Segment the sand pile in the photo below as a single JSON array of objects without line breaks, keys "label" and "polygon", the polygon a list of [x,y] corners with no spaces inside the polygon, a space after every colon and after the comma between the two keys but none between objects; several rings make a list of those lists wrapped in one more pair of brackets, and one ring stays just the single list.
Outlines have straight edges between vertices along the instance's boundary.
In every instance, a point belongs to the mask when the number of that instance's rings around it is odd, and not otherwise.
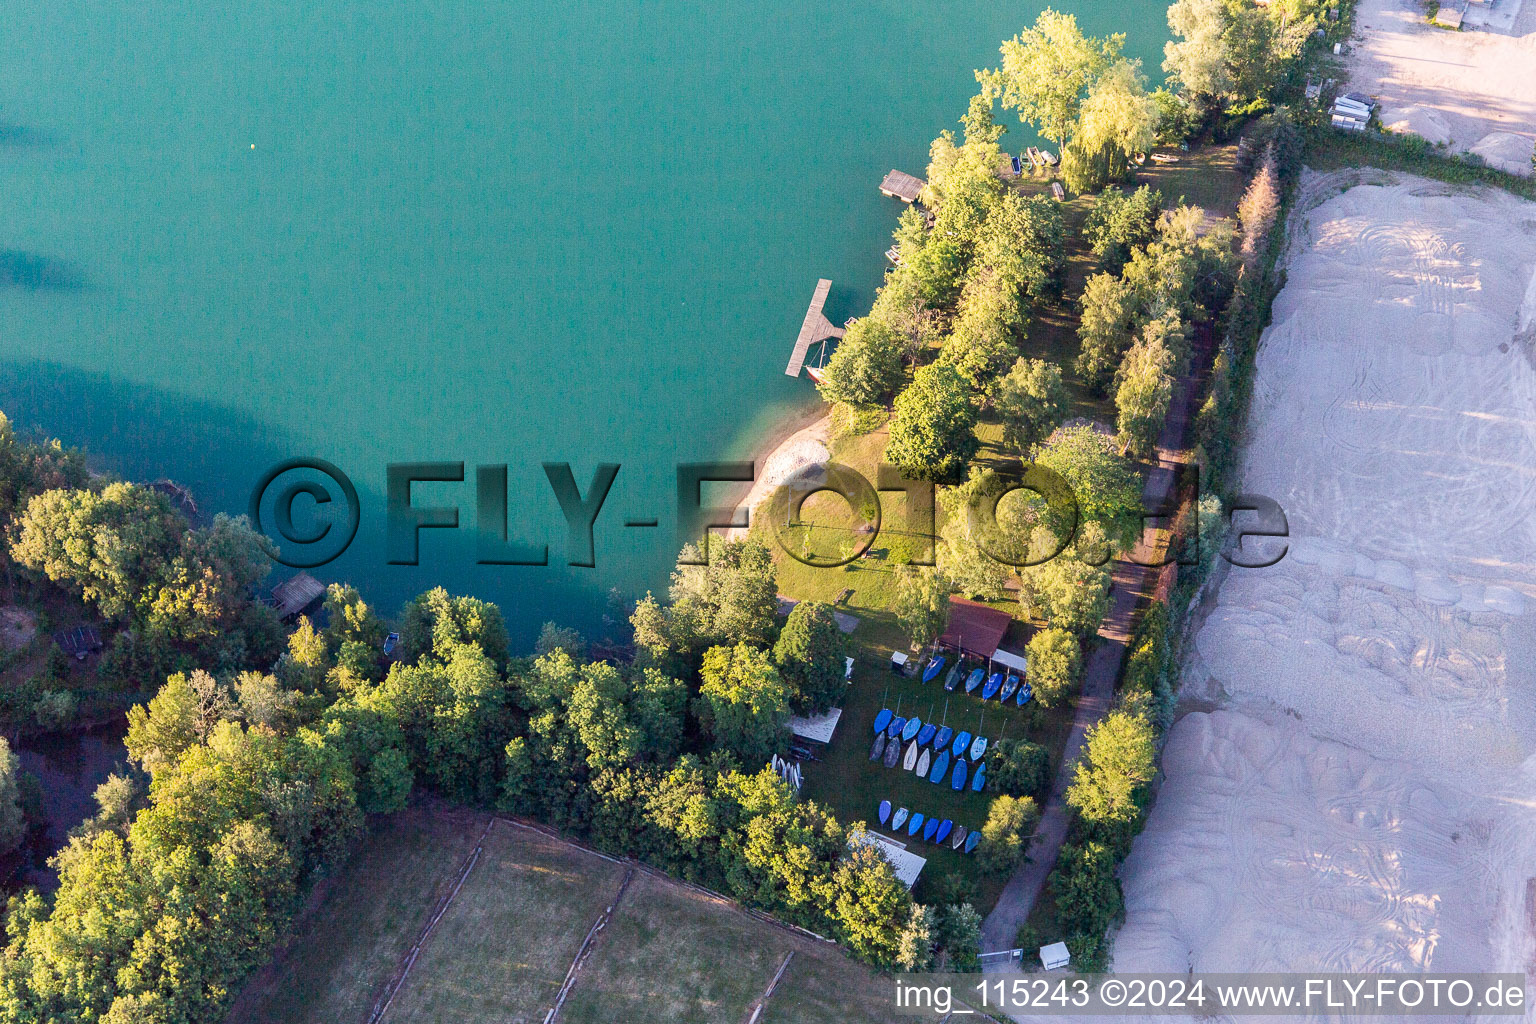
[{"label": "sand pile", "polygon": [[1436,110],[1415,104],[1399,108],[1382,108],[1380,119],[1386,130],[1396,133],[1409,133],[1417,135],[1434,144],[1443,144],[1451,142],[1452,134],[1444,118]]},{"label": "sand pile", "polygon": [[1529,176],[1533,172],[1532,156],[1536,143],[1530,138],[1506,132],[1490,132],[1469,148],[1471,152],[1480,156],[1492,167],[1514,174]]},{"label": "sand pile", "polygon": [[[1498,192],[1477,196],[1406,176],[1336,194],[1294,220],[1287,280],[1259,353],[1244,490],[1270,495],[1285,507],[1291,530],[1289,555],[1270,570],[1231,570],[1197,635],[1182,692],[1224,704],[1221,712],[1186,716],[1170,734],[1158,804],[1123,873],[1128,919],[1114,950],[1116,970],[1523,969],[1534,950],[1523,895],[1536,867],[1536,372],[1523,337],[1536,317],[1536,205]],[[1348,177],[1306,182],[1308,195],[1327,197]]]}]

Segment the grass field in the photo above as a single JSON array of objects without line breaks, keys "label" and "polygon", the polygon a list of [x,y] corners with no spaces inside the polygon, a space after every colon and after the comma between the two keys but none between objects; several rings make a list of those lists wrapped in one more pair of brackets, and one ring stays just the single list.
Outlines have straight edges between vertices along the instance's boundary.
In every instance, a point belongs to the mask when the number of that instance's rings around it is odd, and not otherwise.
[{"label": "grass field", "polygon": [[[757,919],[731,904],[637,869],[605,928],[596,936],[557,1021],[563,1024],[611,1024],[616,1021],[740,1024],[765,992],[788,953],[795,953],[761,1020],[796,1024],[837,1020],[853,1024],[896,1024],[887,981],[847,957],[839,948]],[[588,931],[617,896],[627,867],[543,834],[498,820],[486,834],[482,854],[424,947],[382,1022],[543,1022]],[[250,982],[228,1018],[229,1024],[366,1024],[371,1011],[484,831],[486,817],[432,805],[410,809],[379,824],[356,858],[313,899],[278,959]]]},{"label": "grass field", "polygon": [[312,905],[299,920],[287,949],[269,966],[248,982],[227,1019],[230,1024],[362,1024],[399,963],[422,930],[433,907],[454,885],[460,866],[473,849],[486,821],[483,815],[416,806],[381,822],[342,872],[319,889]]},{"label": "grass field", "polygon": [[482,857],[421,955],[386,1017],[389,1022],[492,1021],[512,1023],[541,1021],[553,1002],[588,931],[616,895],[626,867],[537,833],[498,822],[486,838]]}]

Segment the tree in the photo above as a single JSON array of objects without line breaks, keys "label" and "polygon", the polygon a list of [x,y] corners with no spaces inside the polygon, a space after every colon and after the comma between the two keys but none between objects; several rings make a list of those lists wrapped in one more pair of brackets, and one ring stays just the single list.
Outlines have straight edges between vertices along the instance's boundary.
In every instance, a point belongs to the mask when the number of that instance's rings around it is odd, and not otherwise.
[{"label": "tree", "polygon": [[1032,445],[1043,441],[1065,418],[1070,408],[1069,398],[1058,365],[1047,360],[1019,358],[996,386],[993,399],[994,407],[1002,420],[1004,441],[1022,454]]},{"label": "tree", "polygon": [[1031,27],[1001,46],[1002,64],[1000,69],[976,74],[989,96],[1000,97],[1004,108],[1016,110],[1022,122],[1035,126],[1040,134],[1060,144],[1070,137],[1078,121],[1082,96],[1123,48],[1124,38],[1120,33],[1103,40],[1084,37],[1074,16],[1046,8]]},{"label": "tree", "polygon": [[12,752],[9,742],[0,735],[0,854],[8,854],[18,846],[25,837],[26,826],[21,807],[19,782],[20,772],[20,761]]},{"label": "tree", "polygon": [[124,483],[111,483],[99,492],[84,489],[47,491],[32,498],[22,516],[11,552],[18,563],[72,587],[107,618],[121,619],[147,607],[179,552],[186,523],[172,509],[167,499],[151,489]]},{"label": "tree", "polygon": [[692,564],[703,560],[692,546],[685,549],[672,576],[667,633],[674,648],[696,651],[706,646],[741,643],[767,644],[775,629],[778,591],[776,572],[770,551],[756,538],[728,541],[712,535],[708,538],[709,556],[705,565]]},{"label": "tree", "polygon": [[1076,192],[1089,191],[1124,175],[1133,154],[1150,150],[1155,140],[1156,106],[1146,92],[1138,61],[1118,60],[1105,71],[1094,84],[1082,106],[1079,125],[1070,143],[1064,150],[1062,167],[1068,188]]},{"label": "tree", "polygon": [[1021,861],[1028,841],[1039,818],[1039,813],[1034,800],[1030,796],[1016,797],[1004,794],[994,798],[990,806],[987,820],[982,829],[982,841],[976,854],[986,870],[998,873],[1009,871]]},{"label": "tree", "polygon": [[848,644],[828,604],[802,600],[791,611],[775,645],[773,659],[782,679],[791,691],[791,708],[798,713],[820,713],[834,706],[845,690],[845,659]]},{"label": "tree", "polygon": [[1123,909],[1123,898],[1116,874],[1116,860],[1113,850],[1101,842],[1090,841],[1085,843],[1063,845],[1049,880],[1060,923],[1071,934],[1094,935],[1101,936]]},{"label": "tree", "polygon": [[1111,710],[1099,723],[1089,728],[1073,781],[1066,794],[1068,804],[1091,825],[1128,826],[1139,820],[1145,795],[1145,787],[1156,775],[1156,731],[1140,697]]},{"label": "tree", "polygon": [[[1051,772],[1049,751],[1042,745],[1028,741],[1003,738],[991,745],[987,754],[988,780],[995,790],[1014,797],[1029,796],[1039,801],[1045,799],[1049,791]],[[1030,672],[1033,678],[1033,663]]]},{"label": "tree", "polygon": [[1120,437],[1138,458],[1150,458],[1154,453],[1171,405],[1174,381],[1172,373],[1175,357],[1157,337],[1141,339],[1128,350],[1119,372],[1120,381],[1116,392],[1117,422]]},{"label": "tree", "polygon": [[1032,686],[1033,697],[1043,707],[1051,707],[1066,699],[1077,684],[1081,668],[1081,651],[1078,639],[1066,629],[1054,625],[1036,633],[1028,643],[1029,678]]},{"label": "tree", "polygon": [[919,369],[909,387],[897,398],[885,455],[886,459],[903,470],[908,478],[940,481],[960,479],[978,445],[974,432],[978,412],[969,395],[966,383],[953,366],[940,362]]},{"label": "tree", "polygon": [[1178,40],[1165,43],[1163,70],[1175,78],[1188,93],[1209,105],[1233,89],[1233,81],[1228,71],[1229,55],[1225,37],[1228,21],[1227,8],[1222,0],[1176,0],[1167,10],[1168,25]]},{"label": "tree", "polygon": [[187,677],[179,673],[169,679],[147,706],[137,704],[128,711],[128,730],[124,741],[129,757],[153,776],[168,767],[173,766],[183,753],[198,742],[200,735],[200,700]]},{"label": "tree", "polygon": [[[1053,299],[1059,295],[1065,264],[1065,228],[1060,205],[1044,195],[1025,196],[1006,190],[987,211],[976,242],[976,262],[991,269],[1010,289],[1014,302],[1021,292],[1037,303]],[[1021,307],[1014,330],[1016,335],[1023,336],[1024,314]]]},{"label": "tree", "polygon": [[893,609],[903,630],[919,648],[926,647],[934,643],[943,633],[948,623],[950,584],[946,577],[933,567],[904,567],[897,578]]},{"label": "tree", "polygon": [[439,586],[421,595],[406,605],[402,616],[401,631],[406,662],[415,662],[427,653],[444,662],[451,658],[456,648],[462,645],[476,645],[494,664],[503,665],[508,657],[509,642],[503,617],[497,605],[472,597],[452,596]]},{"label": "tree", "polygon": [[896,877],[889,863],[881,853],[871,845],[855,842],[837,864],[833,880],[835,920],[838,937],[860,958],[878,967],[889,969],[895,966],[902,928],[909,920],[911,901],[910,893]]},{"label": "tree", "polygon": [[933,935],[935,928],[935,916],[932,909],[918,904],[913,904],[910,916],[900,935],[895,956],[895,963],[901,970],[909,972],[926,972],[933,966]]},{"label": "tree", "polygon": [[1166,88],[1159,88],[1151,94],[1157,115],[1154,133],[1158,145],[1177,145],[1189,139],[1198,128],[1198,118],[1186,100]]},{"label": "tree", "polygon": [[1114,186],[1107,187],[1098,195],[1085,220],[1082,233],[1099,259],[1101,271],[1117,275],[1129,260],[1134,249],[1145,246],[1155,239],[1157,222],[1162,202],[1162,194],[1146,184],[1129,194]]},{"label": "tree", "polygon": [[[901,347],[894,331],[882,321],[873,317],[867,317],[850,324],[823,371],[823,378],[818,387],[825,400],[862,408],[883,405],[900,385],[902,378]],[[913,303],[923,301],[914,296]]]},{"label": "tree", "polygon": [[1243,264],[1251,273],[1268,243],[1269,236],[1280,207],[1280,188],[1275,145],[1272,141],[1266,145],[1259,165],[1239,205],[1238,218],[1242,227],[1243,237],[1240,253]]},{"label": "tree", "polygon": [[938,969],[959,972],[973,972],[977,970],[979,962],[982,916],[969,902],[946,904],[938,918],[936,934],[941,953]]},{"label": "tree", "polygon": [[[1076,498],[1080,524],[1097,523],[1111,543],[1120,549],[1128,548],[1139,535],[1142,524],[1141,480],[1135,469],[1116,449],[1110,437],[1087,424],[1058,431],[1034,450],[1034,462],[1062,476]],[[1057,537],[1070,536],[1072,525],[1048,513],[1046,523]]]},{"label": "tree", "polygon": [[1100,273],[1088,277],[1080,300],[1081,314],[1078,332],[1081,346],[1075,365],[1076,371],[1091,383],[1101,386],[1109,380],[1126,349],[1132,343],[1132,333],[1140,306],[1134,287],[1121,277]]},{"label": "tree", "polygon": [[1020,599],[1026,611],[1038,610],[1051,626],[1079,637],[1090,636],[1097,632],[1109,607],[1111,578],[1110,572],[1102,566],[1093,566],[1064,555],[1024,569],[1021,574],[1024,585]]},{"label": "tree", "polygon": [[536,656],[542,656],[556,649],[563,649],[575,659],[585,658],[587,645],[580,632],[572,628],[562,627],[551,621],[546,621],[542,626],[534,648]]},{"label": "tree", "polygon": [[1023,317],[1018,290],[989,267],[979,267],[963,288],[953,332],[945,342],[940,357],[943,362],[952,365],[971,388],[979,392],[989,391],[996,377],[1015,356],[1017,331],[1022,327]]},{"label": "tree", "polygon": [[745,643],[731,647],[713,647],[705,652],[702,665],[698,714],[701,724],[713,742],[737,756],[743,764],[756,766],[767,762],[780,747],[789,710],[789,693],[769,659],[768,654]]}]

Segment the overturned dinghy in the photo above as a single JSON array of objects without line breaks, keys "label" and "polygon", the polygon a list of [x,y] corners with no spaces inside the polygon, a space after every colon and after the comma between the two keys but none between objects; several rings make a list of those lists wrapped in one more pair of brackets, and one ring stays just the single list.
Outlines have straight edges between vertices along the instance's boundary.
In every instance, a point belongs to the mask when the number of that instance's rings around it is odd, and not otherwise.
[{"label": "overturned dinghy", "polygon": [[954,826],[951,839],[951,845],[953,850],[959,850],[965,841],[968,831],[965,826],[958,824]]},{"label": "overturned dinghy", "polygon": [[885,825],[891,814],[892,808],[889,800],[882,800],[878,808],[878,819],[881,825]]},{"label": "overturned dinghy", "polygon": [[926,776],[931,762],[931,751],[925,748],[921,752],[914,770],[915,774],[919,776]]},{"label": "overturned dinghy", "polygon": [[884,766],[888,768],[892,768],[896,766],[901,756],[901,745],[899,741],[890,739],[887,743],[886,750],[883,759]]},{"label": "overturned dinghy", "polygon": [[870,761],[877,761],[883,756],[888,740],[882,733],[876,737],[872,746],[869,758]]},{"label": "overturned dinghy", "polygon": [[897,810],[891,819],[890,827],[894,831],[899,831],[908,819],[909,813],[908,808],[902,807]]},{"label": "overturned dinghy", "polygon": [[919,747],[914,739],[907,747],[902,762],[902,766],[903,770],[909,771],[913,770],[918,758]]}]

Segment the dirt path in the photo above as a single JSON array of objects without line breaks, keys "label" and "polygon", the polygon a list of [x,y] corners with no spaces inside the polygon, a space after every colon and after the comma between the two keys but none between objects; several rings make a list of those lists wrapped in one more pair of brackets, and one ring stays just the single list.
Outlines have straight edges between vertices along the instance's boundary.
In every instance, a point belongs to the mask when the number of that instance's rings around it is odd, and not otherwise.
[{"label": "dirt path", "polygon": [[[1155,535],[1154,520],[1128,559],[1112,563],[1113,600],[1098,633],[1099,642],[1088,658],[1070,732],[1063,751],[1062,760],[1024,864],[1011,877],[982,926],[982,952],[1013,950],[1018,932],[1027,919],[1064,844],[1071,819],[1064,796],[1071,783],[1088,729],[1099,721],[1110,708],[1127,645],[1135,629],[1140,602],[1154,588],[1158,571],[1141,563],[1156,561],[1150,541]],[[1192,415],[1192,401],[1198,393],[1198,378],[1180,381],[1159,441],[1159,465],[1175,470],[1189,458],[1182,448]],[[1201,368],[1207,366],[1212,355],[1208,331],[1200,337],[1194,362]],[[1006,960],[997,965],[996,970],[1012,970],[1015,962]]]}]

